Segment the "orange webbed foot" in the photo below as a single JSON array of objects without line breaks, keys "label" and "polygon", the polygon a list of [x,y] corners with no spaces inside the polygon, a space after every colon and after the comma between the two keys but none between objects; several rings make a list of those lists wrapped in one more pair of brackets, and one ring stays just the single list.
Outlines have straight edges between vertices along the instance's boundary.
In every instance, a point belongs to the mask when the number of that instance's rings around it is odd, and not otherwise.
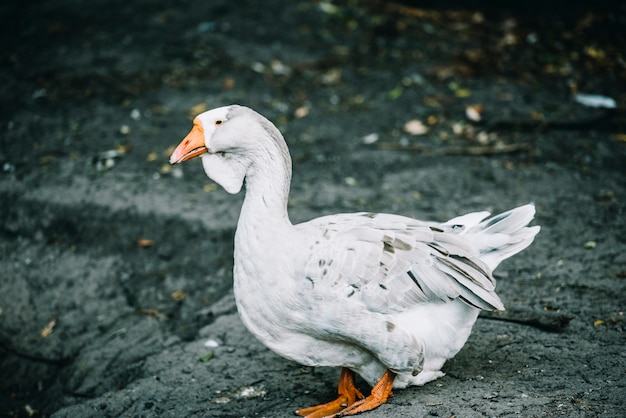
[{"label": "orange webbed foot", "polygon": [[330,416],[334,416],[359,400],[362,400],[364,397],[354,384],[354,372],[346,368],[343,368],[339,382],[338,389],[339,396],[333,401],[323,404],[297,410],[295,413],[306,418],[322,418]]},{"label": "orange webbed foot", "polygon": [[371,394],[367,397],[350,405],[342,410],[334,416],[337,417],[352,416],[364,412],[372,410],[385,403],[386,403],[389,397],[393,396],[392,391],[392,387],[396,374],[389,370],[387,370],[380,380],[372,389]]}]

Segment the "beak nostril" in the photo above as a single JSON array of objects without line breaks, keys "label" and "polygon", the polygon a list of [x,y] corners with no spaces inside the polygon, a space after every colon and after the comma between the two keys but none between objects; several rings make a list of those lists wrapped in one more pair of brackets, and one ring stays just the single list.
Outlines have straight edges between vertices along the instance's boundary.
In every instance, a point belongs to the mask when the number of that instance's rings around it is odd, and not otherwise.
[{"label": "beak nostril", "polygon": [[182,162],[198,156],[208,151],[204,143],[203,133],[194,127],[180,143],[173,152],[172,157],[174,160],[174,164]]}]

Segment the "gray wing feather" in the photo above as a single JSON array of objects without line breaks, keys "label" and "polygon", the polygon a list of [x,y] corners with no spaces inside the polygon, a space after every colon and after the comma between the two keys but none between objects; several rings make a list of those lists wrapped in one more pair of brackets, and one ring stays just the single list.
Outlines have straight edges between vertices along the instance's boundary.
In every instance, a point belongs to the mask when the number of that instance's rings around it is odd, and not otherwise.
[{"label": "gray wing feather", "polygon": [[[498,310],[504,309],[502,303],[494,291],[495,281],[488,266],[480,260],[480,250],[473,247],[470,239],[461,235],[469,229],[455,224],[430,224],[399,216],[380,214],[346,214],[320,218],[299,226],[310,231],[317,230],[322,232],[311,250],[305,270],[306,277],[320,288],[344,293],[346,298],[359,298],[369,310],[382,313],[402,311],[421,303],[432,302],[446,302],[458,298],[479,309]],[[486,217],[487,213],[480,213],[464,219],[471,225]]]}]

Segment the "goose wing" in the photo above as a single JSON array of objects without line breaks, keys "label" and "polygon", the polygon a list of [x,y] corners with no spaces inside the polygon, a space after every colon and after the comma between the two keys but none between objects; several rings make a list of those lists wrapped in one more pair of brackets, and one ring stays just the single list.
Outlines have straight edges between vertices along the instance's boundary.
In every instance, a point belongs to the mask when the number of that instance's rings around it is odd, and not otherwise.
[{"label": "goose wing", "polygon": [[446,302],[459,298],[469,305],[486,310],[503,310],[503,304],[494,291],[495,281],[489,268],[479,257],[479,250],[472,245],[471,236],[464,234],[472,226],[489,215],[486,211],[454,218],[454,223],[443,224],[423,222],[397,215],[363,213],[334,215],[318,218],[297,227],[314,238],[304,266],[304,278],[312,283],[317,292],[332,292],[336,296],[360,300],[370,311],[382,313],[402,312],[418,304],[433,302]]}]

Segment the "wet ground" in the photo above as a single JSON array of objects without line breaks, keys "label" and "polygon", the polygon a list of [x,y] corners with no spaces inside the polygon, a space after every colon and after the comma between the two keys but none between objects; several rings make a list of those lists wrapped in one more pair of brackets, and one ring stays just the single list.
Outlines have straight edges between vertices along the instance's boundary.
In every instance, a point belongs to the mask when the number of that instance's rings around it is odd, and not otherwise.
[{"label": "wet ground", "polygon": [[[476,416],[623,416],[626,403],[626,210],[626,55],[626,10],[617,3],[596,2],[592,11],[576,4],[565,11],[551,4],[515,2],[509,11],[479,1],[461,8],[458,3],[390,3],[370,1],[318,2],[142,1],[5,1],[0,7],[2,45],[0,99],[0,412],[1,416],[110,417],[291,417],[295,409],[329,400],[335,393],[339,370],[306,368],[273,355],[244,329],[236,313],[231,289],[232,239],[242,196],[230,196],[206,179],[199,162],[171,168],[166,157],[191,126],[190,117],[206,109],[232,103],[246,104],[273,120],[286,136],[295,163],[290,208],[294,223],[329,213],[361,210],[391,212],[437,221],[474,210],[500,211],[533,201],[542,230],[532,247],[502,265],[497,272],[499,293],[509,309],[506,318],[480,318],[465,348],[445,366],[446,377],[422,387],[403,390],[367,417]],[[609,107],[589,107],[585,93]]]}]

